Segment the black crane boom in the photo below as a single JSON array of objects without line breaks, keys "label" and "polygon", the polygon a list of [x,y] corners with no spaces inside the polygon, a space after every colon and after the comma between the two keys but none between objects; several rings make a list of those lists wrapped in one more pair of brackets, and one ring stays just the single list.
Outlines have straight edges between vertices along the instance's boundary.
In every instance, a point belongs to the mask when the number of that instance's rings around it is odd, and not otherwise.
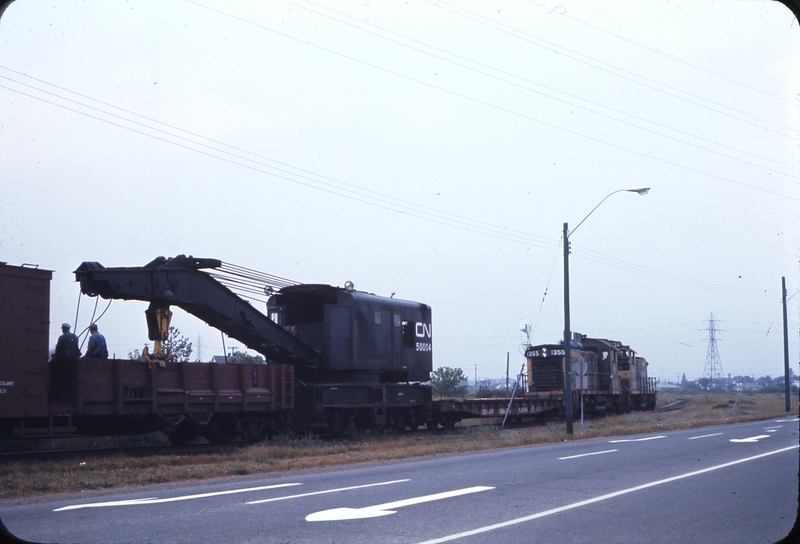
[{"label": "black crane boom", "polygon": [[[221,260],[195,258],[191,256],[180,255],[170,259],[159,257],[143,267],[129,267],[107,268],[96,262],[83,262],[74,273],[83,293],[90,296],[98,295],[106,299],[140,300],[150,302],[148,313],[172,305],[179,307],[241,342],[250,348],[264,355],[268,360],[316,367],[319,361],[319,352],[297,338],[201,269],[221,267]],[[158,337],[153,324],[148,320],[149,333],[152,340]]]}]

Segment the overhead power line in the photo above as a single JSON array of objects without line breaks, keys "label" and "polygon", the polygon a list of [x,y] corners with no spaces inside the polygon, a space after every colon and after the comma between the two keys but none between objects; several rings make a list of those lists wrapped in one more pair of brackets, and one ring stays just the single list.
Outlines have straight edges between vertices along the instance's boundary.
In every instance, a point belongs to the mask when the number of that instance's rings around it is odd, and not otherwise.
[{"label": "overhead power line", "polygon": [[578,137],[663,163],[705,176],[730,183],[793,200],[800,200],[800,198],[793,197],[776,191],[753,185],[684,165],[647,153],[620,145],[573,130],[494,104],[448,89],[427,82],[356,58],[270,28],[254,22],[199,3],[192,0],[185,0],[197,6],[255,27],[300,43],[306,46],[321,50],[351,61],[445,93],[478,104],[552,128]]},{"label": "overhead power line", "polygon": [[[2,76],[0,78],[10,81],[69,102],[157,132],[190,143],[260,165],[288,175],[293,175],[306,180],[328,186],[328,181],[354,194],[381,199],[387,199],[416,210],[431,212],[443,219],[466,225],[473,225],[488,229],[507,237],[521,238],[524,243],[543,243],[547,245],[552,243],[551,239],[469,218],[412,202],[306,170],[275,159],[215,140],[204,136],[139,114],[73,91],[21,73],[5,67],[0,67],[47,85],[114,109],[165,128],[163,130],[142,122],[133,120],[45,90]],[[191,138],[198,138],[205,141],[288,168],[297,172],[286,170],[205,144]],[[40,100],[38,97],[1,85],[0,87]],[[45,100],[51,104],[81,114],[82,112]],[[178,135],[171,131],[177,131],[192,137],[190,138]],[[122,128],[126,127],[110,122]],[[98,120],[105,120],[89,115]]]},{"label": "overhead power line", "polygon": [[[140,122],[51,93],[49,94],[95,111],[161,134],[157,135],[44,99],[0,84],[0,87],[97,120],[188,150],[284,180],[362,203],[469,232],[517,243],[551,250],[557,248],[560,242],[520,231],[494,226],[487,223],[421,206],[380,193],[299,169],[285,163],[280,165],[305,173],[301,175],[284,169],[278,169],[257,160],[232,153],[223,149]],[[694,280],[627,262],[595,252],[573,246],[573,250],[578,256],[633,273],[691,287],[741,294],[762,294],[757,290],[736,288]],[[102,104],[182,133],[270,161],[271,159],[230,146],[155,120],[150,119],[106,103]],[[163,136],[178,138],[179,143]],[[316,176],[333,183],[316,179],[311,176]],[[200,146],[205,149],[197,149],[192,145]],[[82,94],[87,100],[95,100]],[[220,156],[214,153],[221,153],[227,156]]]},{"label": "overhead power line", "polygon": [[[133,128],[8,87],[0,84],[0,87],[100,121],[192,151],[301,185],[331,193],[346,198],[397,212],[466,230],[537,247],[549,247],[554,242],[549,239],[453,214],[417,204],[368,189],[320,175],[259,155],[196,135],[198,137],[295,170],[295,172],[272,166],[261,161],[240,155],[130,119],[61,97],[63,99],[136,125],[205,149],[199,149]],[[248,162],[271,170],[266,170],[234,159]],[[221,153],[233,158],[217,156],[213,152]],[[175,130],[186,132],[176,127],[165,125]]]},{"label": "overhead power line", "polygon": [[[312,10],[303,5],[287,0],[283,0],[288,4],[302,8],[308,11],[371,35],[492,79],[539,95],[544,97],[634,128],[691,147],[759,168],[769,172],[796,179],[800,177],[773,169],[693,143],[695,139],[760,159],[795,169],[796,165],[765,157],[749,151],[743,150],[691,133],[674,128],[576,95],[550,86],[485,64],[414,39],[365,21],[360,20],[327,7],[310,2],[304,2],[354,21],[359,24],[352,24],[335,18],[319,11]],[[687,141],[619,118],[545,93],[447,58],[363,28],[359,25],[367,26],[408,41],[484,68],[554,92],[558,93],[636,120],[688,137],[691,141]]]},{"label": "overhead power line", "polygon": [[775,290],[766,290],[728,286],[693,279],[649,268],[643,266],[577,246],[571,243],[572,253],[577,257],[603,264],[610,267],[628,271],[633,271],[637,274],[666,282],[708,290],[744,295],[762,296],[766,295],[773,296]]},{"label": "overhead power line", "polygon": [[[795,127],[781,124],[758,116],[746,111],[735,108],[656,80],[642,76],[636,73],[589,56],[530,34],[520,29],[496,22],[457,6],[448,7],[448,3],[442,0],[438,0],[434,5],[439,8],[450,12],[518,39],[539,47],[546,47],[531,40],[535,40],[570,53],[588,59],[592,62],[561,53],[562,56],[604,72],[700,107],[777,134],[799,141],[800,137],[791,136],[775,130],[693,101],[681,96],[665,91],[664,88],[669,89],[732,111],[788,130],[794,133],[798,132]],[[647,83],[642,82],[622,74],[627,74],[640,79]],[[603,65],[614,70],[609,70],[597,65]],[[663,87],[652,86],[650,83]],[[620,73],[613,72],[617,69]],[[434,4],[429,0],[428,3]]]},{"label": "overhead power line", "polygon": [[782,101],[794,107],[800,107],[800,105],[796,102],[755,87],[705,68],[653,48],[612,32],[600,27],[557,10],[554,11],[550,6],[546,6],[532,0],[526,0],[532,4],[541,7],[549,12],[586,26],[641,48],[654,54],[684,65],[712,76],[772,98]]}]

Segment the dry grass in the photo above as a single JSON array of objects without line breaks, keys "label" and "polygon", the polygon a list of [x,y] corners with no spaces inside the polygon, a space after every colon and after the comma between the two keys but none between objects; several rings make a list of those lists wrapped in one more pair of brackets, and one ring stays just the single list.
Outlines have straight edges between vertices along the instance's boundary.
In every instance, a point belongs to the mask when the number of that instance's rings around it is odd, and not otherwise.
[{"label": "dry grass", "polygon": [[[147,457],[134,457],[121,454],[101,459],[90,457],[58,461],[20,461],[0,464],[0,500],[57,493],[206,479],[218,477],[248,475],[326,467],[364,462],[397,460],[423,456],[456,454],[502,448],[622,435],[650,433],[785,416],[783,396],[763,395],[742,396],[732,414],[733,394],[692,395],[690,404],[681,410],[661,413],[639,412],[585,421],[585,433],[580,436],[580,423],[576,420],[574,436],[567,438],[563,421],[541,426],[499,431],[496,425],[465,425],[452,432],[372,435],[368,434],[342,441],[295,439],[279,437],[271,442],[239,448],[220,449],[219,453],[184,455],[170,454]],[[670,395],[660,395],[659,406],[676,399]]]},{"label": "dry grass", "polygon": [[[687,406],[680,410],[660,413],[644,412],[634,412],[618,416],[602,418],[587,423],[583,437],[588,438],[596,438],[626,434],[635,434],[687,429],[741,422],[752,421],[785,416],[785,401],[783,395],[769,395],[765,394],[741,396],[734,410],[735,394],[715,394],[683,396],[691,401]],[[659,398],[658,407],[662,406],[678,398],[673,395],[661,394]]]}]

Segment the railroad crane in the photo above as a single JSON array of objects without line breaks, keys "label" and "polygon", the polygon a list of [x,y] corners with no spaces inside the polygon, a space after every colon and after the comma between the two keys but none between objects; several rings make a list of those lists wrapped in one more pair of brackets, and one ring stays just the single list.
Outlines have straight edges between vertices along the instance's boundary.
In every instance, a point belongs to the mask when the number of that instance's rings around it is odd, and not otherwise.
[{"label": "railroad crane", "polygon": [[[83,262],[74,273],[83,294],[105,298],[147,301],[151,303],[145,313],[150,340],[163,340],[170,306],[177,306],[263,355],[268,364],[291,365],[294,369],[294,407],[291,424],[298,429],[316,429],[337,433],[353,427],[361,429],[384,428],[404,429],[430,423],[430,388],[421,384],[429,379],[432,368],[431,309],[428,305],[356,291],[350,281],[343,287],[280,281],[278,286],[266,284],[261,291],[267,296],[266,313],[261,312],[226,285],[241,285],[241,269],[227,267],[219,260],[180,255],[173,258],[160,257],[141,267],[107,268],[96,262]],[[225,271],[235,270],[239,275],[226,275]]]}]

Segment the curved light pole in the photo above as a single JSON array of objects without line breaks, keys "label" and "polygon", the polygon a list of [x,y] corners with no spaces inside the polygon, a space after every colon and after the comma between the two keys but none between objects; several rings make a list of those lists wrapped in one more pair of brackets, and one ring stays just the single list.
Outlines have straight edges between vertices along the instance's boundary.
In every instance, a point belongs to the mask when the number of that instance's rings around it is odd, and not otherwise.
[{"label": "curved light pole", "polygon": [[642,196],[649,192],[650,187],[637,187],[639,188],[622,189],[611,192],[596,205],[578,224],[571,232],[568,228],[568,223],[563,223],[564,255],[564,328],[565,366],[565,414],[567,435],[573,435],[573,429],[572,376],[571,349],[570,313],[569,290],[569,255],[570,251],[569,236],[582,225],[589,216],[607,199],[614,194],[621,192],[634,192]]}]

